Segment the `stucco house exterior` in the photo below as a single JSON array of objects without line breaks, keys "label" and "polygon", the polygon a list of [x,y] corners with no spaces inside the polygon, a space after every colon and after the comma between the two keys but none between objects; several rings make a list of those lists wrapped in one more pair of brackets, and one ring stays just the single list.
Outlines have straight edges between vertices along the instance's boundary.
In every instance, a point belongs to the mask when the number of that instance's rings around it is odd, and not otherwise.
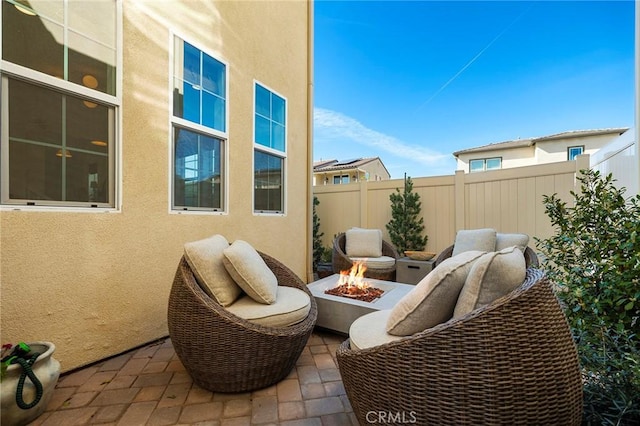
[{"label": "stucco house exterior", "polygon": [[94,0],[90,2],[2,0],[2,56],[0,64],[1,149],[0,226],[1,317],[2,343],[45,340],[53,342],[64,372],[122,352],[167,335],[167,303],[172,281],[186,243],[222,233],[230,242],[241,239],[282,261],[303,279],[311,276],[311,216],[313,20],[313,2],[186,0]]},{"label": "stucco house exterior", "polygon": [[521,139],[490,144],[457,151],[453,153],[457,161],[457,170],[462,170],[466,173],[510,168],[572,160],[578,155],[585,154],[591,155],[630,129],[626,127],[591,130],[570,131],[536,138]]},{"label": "stucco house exterior", "polygon": [[371,157],[367,158],[359,158],[340,161],[335,159],[315,161],[313,164],[313,186],[324,185],[343,184],[355,182],[368,181],[381,181],[390,179],[390,174],[379,157]]}]

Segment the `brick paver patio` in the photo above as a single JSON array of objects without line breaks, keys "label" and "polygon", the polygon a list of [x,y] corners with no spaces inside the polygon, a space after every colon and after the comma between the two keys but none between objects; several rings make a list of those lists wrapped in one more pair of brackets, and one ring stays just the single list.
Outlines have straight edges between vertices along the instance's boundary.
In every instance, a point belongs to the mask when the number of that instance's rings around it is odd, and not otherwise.
[{"label": "brick paver patio", "polygon": [[45,413],[30,425],[83,425],[87,424],[122,425],[215,425],[223,426],[268,425],[298,426],[357,425],[342,383],[335,356],[336,349],[345,337],[315,330],[295,367],[288,377],[276,385],[250,393],[234,394],[211,393],[195,385],[178,359],[168,338],[60,377],[53,397]]}]

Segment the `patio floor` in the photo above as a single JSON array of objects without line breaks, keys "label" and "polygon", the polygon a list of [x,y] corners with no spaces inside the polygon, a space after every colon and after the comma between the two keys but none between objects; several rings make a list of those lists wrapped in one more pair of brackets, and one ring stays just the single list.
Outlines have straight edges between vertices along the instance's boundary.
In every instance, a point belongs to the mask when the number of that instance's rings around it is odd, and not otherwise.
[{"label": "patio floor", "polygon": [[288,426],[307,425],[358,425],[345,392],[335,358],[336,349],[346,337],[319,330],[315,330],[294,369],[288,377],[276,385],[255,392],[236,394],[211,393],[195,385],[177,357],[169,338],[151,344],[60,377],[51,401],[45,412],[30,425],[71,425],[98,424],[121,425],[284,425]]}]

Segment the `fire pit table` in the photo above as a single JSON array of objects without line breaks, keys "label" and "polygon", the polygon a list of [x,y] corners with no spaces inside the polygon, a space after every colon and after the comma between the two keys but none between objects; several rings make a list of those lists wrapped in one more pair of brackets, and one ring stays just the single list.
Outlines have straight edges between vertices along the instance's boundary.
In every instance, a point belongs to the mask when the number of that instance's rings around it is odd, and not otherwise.
[{"label": "fire pit table", "polygon": [[380,297],[370,302],[361,301],[353,298],[328,294],[325,291],[336,287],[340,281],[340,274],[335,274],[311,283],[307,286],[317,302],[318,314],[316,325],[320,327],[347,335],[352,322],[361,316],[374,311],[390,309],[405,295],[416,286],[414,285],[366,278],[366,282],[372,287],[378,288],[385,291]]}]

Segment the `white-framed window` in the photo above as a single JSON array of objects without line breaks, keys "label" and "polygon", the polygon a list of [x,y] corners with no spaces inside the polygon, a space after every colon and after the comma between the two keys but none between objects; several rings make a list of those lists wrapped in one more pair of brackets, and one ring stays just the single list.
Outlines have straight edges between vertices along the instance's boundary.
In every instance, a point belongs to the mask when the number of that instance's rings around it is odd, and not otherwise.
[{"label": "white-framed window", "polygon": [[584,150],[584,146],[572,146],[567,148],[567,156],[569,161],[574,160],[579,155],[583,154]]},{"label": "white-framed window", "polygon": [[175,211],[195,211],[216,212],[225,210],[225,197],[226,177],[225,173],[227,133],[227,65],[178,36],[173,35],[173,110],[171,118],[172,128],[172,162],[171,209]]},{"label": "white-framed window", "polygon": [[0,194],[3,205],[62,207],[113,208],[117,206],[117,168],[121,74],[121,2],[114,0],[98,0],[82,2],[66,0],[46,1],[2,0],[2,60],[0,64],[1,145],[0,154],[2,165]]},{"label": "white-framed window", "polygon": [[350,180],[349,175],[337,175],[333,177],[333,183],[336,184],[346,184],[350,183]]},{"label": "white-framed window", "polygon": [[487,170],[498,170],[502,168],[502,157],[491,157],[493,158],[476,159],[470,160],[469,165],[469,169],[471,173],[484,171]]},{"label": "white-framed window", "polygon": [[287,156],[286,148],[287,144],[286,132],[287,102],[286,98],[256,81],[254,87],[254,213],[284,213],[285,181],[285,164]]}]

